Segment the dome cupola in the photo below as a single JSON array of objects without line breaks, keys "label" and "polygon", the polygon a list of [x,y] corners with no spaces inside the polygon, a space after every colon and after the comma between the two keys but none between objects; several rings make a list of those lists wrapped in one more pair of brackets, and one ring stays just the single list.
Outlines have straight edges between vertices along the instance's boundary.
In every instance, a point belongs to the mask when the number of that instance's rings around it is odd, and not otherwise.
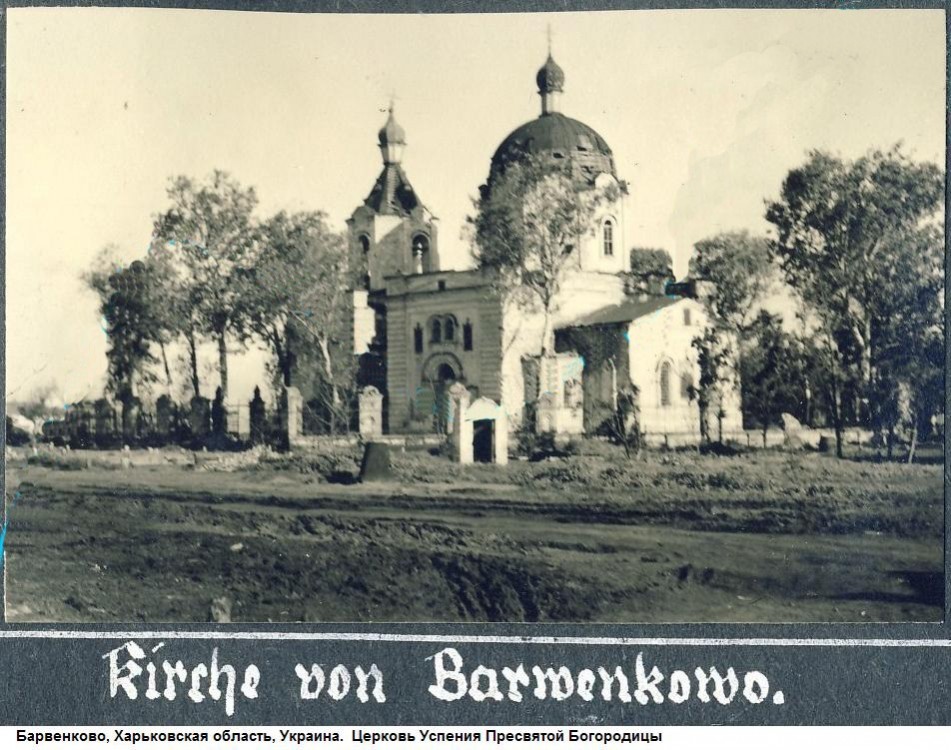
[{"label": "dome cupola", "polygon": [[395,120],[393,104],[391,102],[387,121],[378,134],[379,147],[385,164],[400,164],[403,150],[406,144],[405,131]]},{"label": "dome cupola", "polygon": [[565,75],[562,69],[554,60],[550,52],[545,63],[536,74],[536,81],[542,104],[542,115],[558,112],[558,99],[564,89]]},{"label": "dome cupola", "polygon": [[565,76],[563,70],[554,60],[550,53],[545,63],[539,70],[536,76],[536,80],[540,94],[563,91]]}]

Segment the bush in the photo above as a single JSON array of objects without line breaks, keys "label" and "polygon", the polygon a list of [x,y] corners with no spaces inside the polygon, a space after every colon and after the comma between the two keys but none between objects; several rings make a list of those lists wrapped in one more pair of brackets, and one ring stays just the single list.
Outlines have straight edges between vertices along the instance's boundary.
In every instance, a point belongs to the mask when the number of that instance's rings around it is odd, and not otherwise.
[{"label": "bush", "polygon": [[58,470],[77,471],[87,468],[87,460],[76,456],[60,456],[50,453],[40,453],[37,455],[28,457],[27,461],[28,465],[37,465]]},{"label": "bush", "polygon": [[618,392],[616,408],[605,402],[600,403],[601,408],[608,408],[610,415],[597,429],[597,434],[607,437],[611,442],[622,447],[627,457],[638,456],[645,444],[645,437],[640,427],[639,409],[638,402],[639,392],[637,388],[632,386],[628,389],[623,389]]},{"label": "bush", "polygon": [[704,444],[700,448],[701,454],[708,455],[722,456],[731,457],[743,454],[746,450],[734,444],[718,442],[712,442]]},{"label": "bush", "polygon": [[547,463],[539,468],[523,479],[523,483],[536,483],[556,485],[579,483],[591,484],[594,478],[592,472],[580,464],[567,462],[556,462],[554,463]]},{"label": "bush", "polygon": [[535,462],[542,461],[549,458],[565,458],[578,455],[582,452],[582,443],[573,437],[560,444],[556,437],[553,433],[544,433],[535,437],[533,449],[528,455],[530,461]]},{"label": "bush", "polygon": [[427,450],[428,454],[435,457],[444,458],[452,458],[453,447],[451,441],[448,439],[436,446]]},{"label": "bush", "polygon": [[16,447],[28,444],[32,441],[32,436],[27,432],[19,428],[15,427],[13,421],[10,417],[6,417],[6,441],[8,445]]}]

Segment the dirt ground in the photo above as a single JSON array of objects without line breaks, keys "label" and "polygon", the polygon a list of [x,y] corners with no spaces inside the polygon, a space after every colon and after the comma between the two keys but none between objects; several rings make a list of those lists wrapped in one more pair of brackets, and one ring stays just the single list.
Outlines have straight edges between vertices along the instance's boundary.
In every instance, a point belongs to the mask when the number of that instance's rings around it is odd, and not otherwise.
[{"label": "dirt ground", "polygon": [[599,446],[589,454],[533,463],[462,467],[430,454],[394,454],[397,478],[392,484],[341,484],[355,468],[354,456],[276,458],[229,471],[214,471],[214,461],[110,467],[73,455],[71,462],[8,460],[7,619],[13,622],[208,622],[212,599],[227,598],[233,622],[358,621],[763,622],[936,621],[943,617],[943,486],[941,465],[884,464],[805,453],[760,452],[733,457],[656,453],[628,461],[620,451]]}]

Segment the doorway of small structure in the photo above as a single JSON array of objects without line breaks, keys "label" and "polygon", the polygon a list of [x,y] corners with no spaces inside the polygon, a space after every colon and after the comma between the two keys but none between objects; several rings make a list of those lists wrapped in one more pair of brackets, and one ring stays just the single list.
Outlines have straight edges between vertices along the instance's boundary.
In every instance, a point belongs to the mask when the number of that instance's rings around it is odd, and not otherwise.
[{"label": "doorway of small structure", "polygon": [[447,364],[440,364],[436,372],[436,378],[433,385],[434,397],[434,428],[437,433],[444,434],[448,433],[450,407],[449,388],[457,379],[457,375],[451,366]]},{"label": "doorway of small structure", "polygon": [[475,420],[473,426],[473,460],[476,462],[491,463],[493,460],[493,443],[494,421],[489,419]]}]

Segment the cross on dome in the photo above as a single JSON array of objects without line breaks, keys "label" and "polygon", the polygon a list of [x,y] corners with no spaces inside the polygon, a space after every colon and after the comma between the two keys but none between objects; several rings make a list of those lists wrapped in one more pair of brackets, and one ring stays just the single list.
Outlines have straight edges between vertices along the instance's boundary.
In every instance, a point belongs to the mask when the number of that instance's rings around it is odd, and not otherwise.
[{"label": "cross on dome", "polygon": [[548,55],[546,61],[536,74],[536,81],[538,88],[538,92],[542,100],[542,115],[558,111],[558,97],[564,91],[565,76],[564,71],[553,59],[551,48],[551,26],[548,25]]}]

